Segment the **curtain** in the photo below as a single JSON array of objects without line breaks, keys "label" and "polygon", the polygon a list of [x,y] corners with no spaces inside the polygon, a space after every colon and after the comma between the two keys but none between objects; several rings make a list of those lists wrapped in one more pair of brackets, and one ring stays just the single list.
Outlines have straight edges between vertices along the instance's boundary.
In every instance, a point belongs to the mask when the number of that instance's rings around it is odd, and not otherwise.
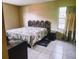
[{"label": "curtain", "polygon": [[65,36],[66,40],[71,40],[75,41],[76,40],[75,36],[76,36],[75,32],[76,34],[76,9],[75,11],[76,7],[74,6],[75,7],[71,6],[69,7],[67,7],[67,19],[66,23]]}]

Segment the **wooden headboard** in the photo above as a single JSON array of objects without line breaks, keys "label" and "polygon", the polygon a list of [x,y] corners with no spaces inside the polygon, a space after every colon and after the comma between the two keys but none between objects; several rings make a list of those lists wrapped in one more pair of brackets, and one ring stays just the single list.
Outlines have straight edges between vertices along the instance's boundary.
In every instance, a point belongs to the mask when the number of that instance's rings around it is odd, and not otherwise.
[{"label": "wooden headboard", "polygon": [[37,21],[39,20],[36,21],[32,20],[34,21],[30,20],[28,22],[28,26],[31,27],[38,27],[47,28],[48,32],[50,32],[51,27],[51,23],[48,21]]}]

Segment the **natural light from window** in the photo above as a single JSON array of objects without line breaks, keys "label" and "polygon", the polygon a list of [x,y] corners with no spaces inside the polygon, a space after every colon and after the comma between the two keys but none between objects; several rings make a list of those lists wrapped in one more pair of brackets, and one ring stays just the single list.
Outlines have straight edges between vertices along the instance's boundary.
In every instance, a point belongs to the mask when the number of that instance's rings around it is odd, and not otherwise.
[{"label": "natural light from window", "polygon": [[65,29],[66,19],[66,13],[67,7],[60,7],[59,10],[59,23],[58,27],[60,30],[64,30]]}]

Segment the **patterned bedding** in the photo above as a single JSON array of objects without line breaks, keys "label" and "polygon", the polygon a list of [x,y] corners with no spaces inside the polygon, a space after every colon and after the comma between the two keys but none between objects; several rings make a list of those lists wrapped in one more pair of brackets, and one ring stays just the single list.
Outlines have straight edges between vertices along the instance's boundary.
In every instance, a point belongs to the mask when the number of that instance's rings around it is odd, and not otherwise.
[{"label": "patterned bedding", "polygon": [[21,27],[23,28],[19,28],[8,30],[6,31],[8,38],[12,38],[19,39],[29,42],[27,43],[30,44],[32,46],[38,41],[40,41],[43,37],[47,35],[47,29],[46,28],[34,27]]}]

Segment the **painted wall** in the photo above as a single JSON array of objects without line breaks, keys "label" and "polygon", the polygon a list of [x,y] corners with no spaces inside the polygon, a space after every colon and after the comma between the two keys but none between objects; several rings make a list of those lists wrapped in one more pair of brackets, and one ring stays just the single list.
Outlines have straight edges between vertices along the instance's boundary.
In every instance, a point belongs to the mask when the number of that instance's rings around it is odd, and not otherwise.
[{"label": "painted wall", "polygon": [[[24,6],[20,8],[20,14],[21,12],[20,17],[20,19],[22,26],[27,26],[28,23],[26,22],[29,20],[47,20],[51,22],[52,23],[51,26],[51,30],[58,30],[58,19],[59,11],[59,7],[66,6],[75,6],[76,2],[75,4],[75,0],[57,0],[59,1],[50,2],[38,4],[28,5],[29,6]],[[23,23],[24,21],[24,25]],[[33,17],[32,18],[32,16],[33,16]]]},{"label": "painted wall", "polygon": [[13,5],[5,4],[3,2],[3,9],[4,15],[5,27],[6,30],[16,28],[20,27],[19,14],[19,7]]}]

